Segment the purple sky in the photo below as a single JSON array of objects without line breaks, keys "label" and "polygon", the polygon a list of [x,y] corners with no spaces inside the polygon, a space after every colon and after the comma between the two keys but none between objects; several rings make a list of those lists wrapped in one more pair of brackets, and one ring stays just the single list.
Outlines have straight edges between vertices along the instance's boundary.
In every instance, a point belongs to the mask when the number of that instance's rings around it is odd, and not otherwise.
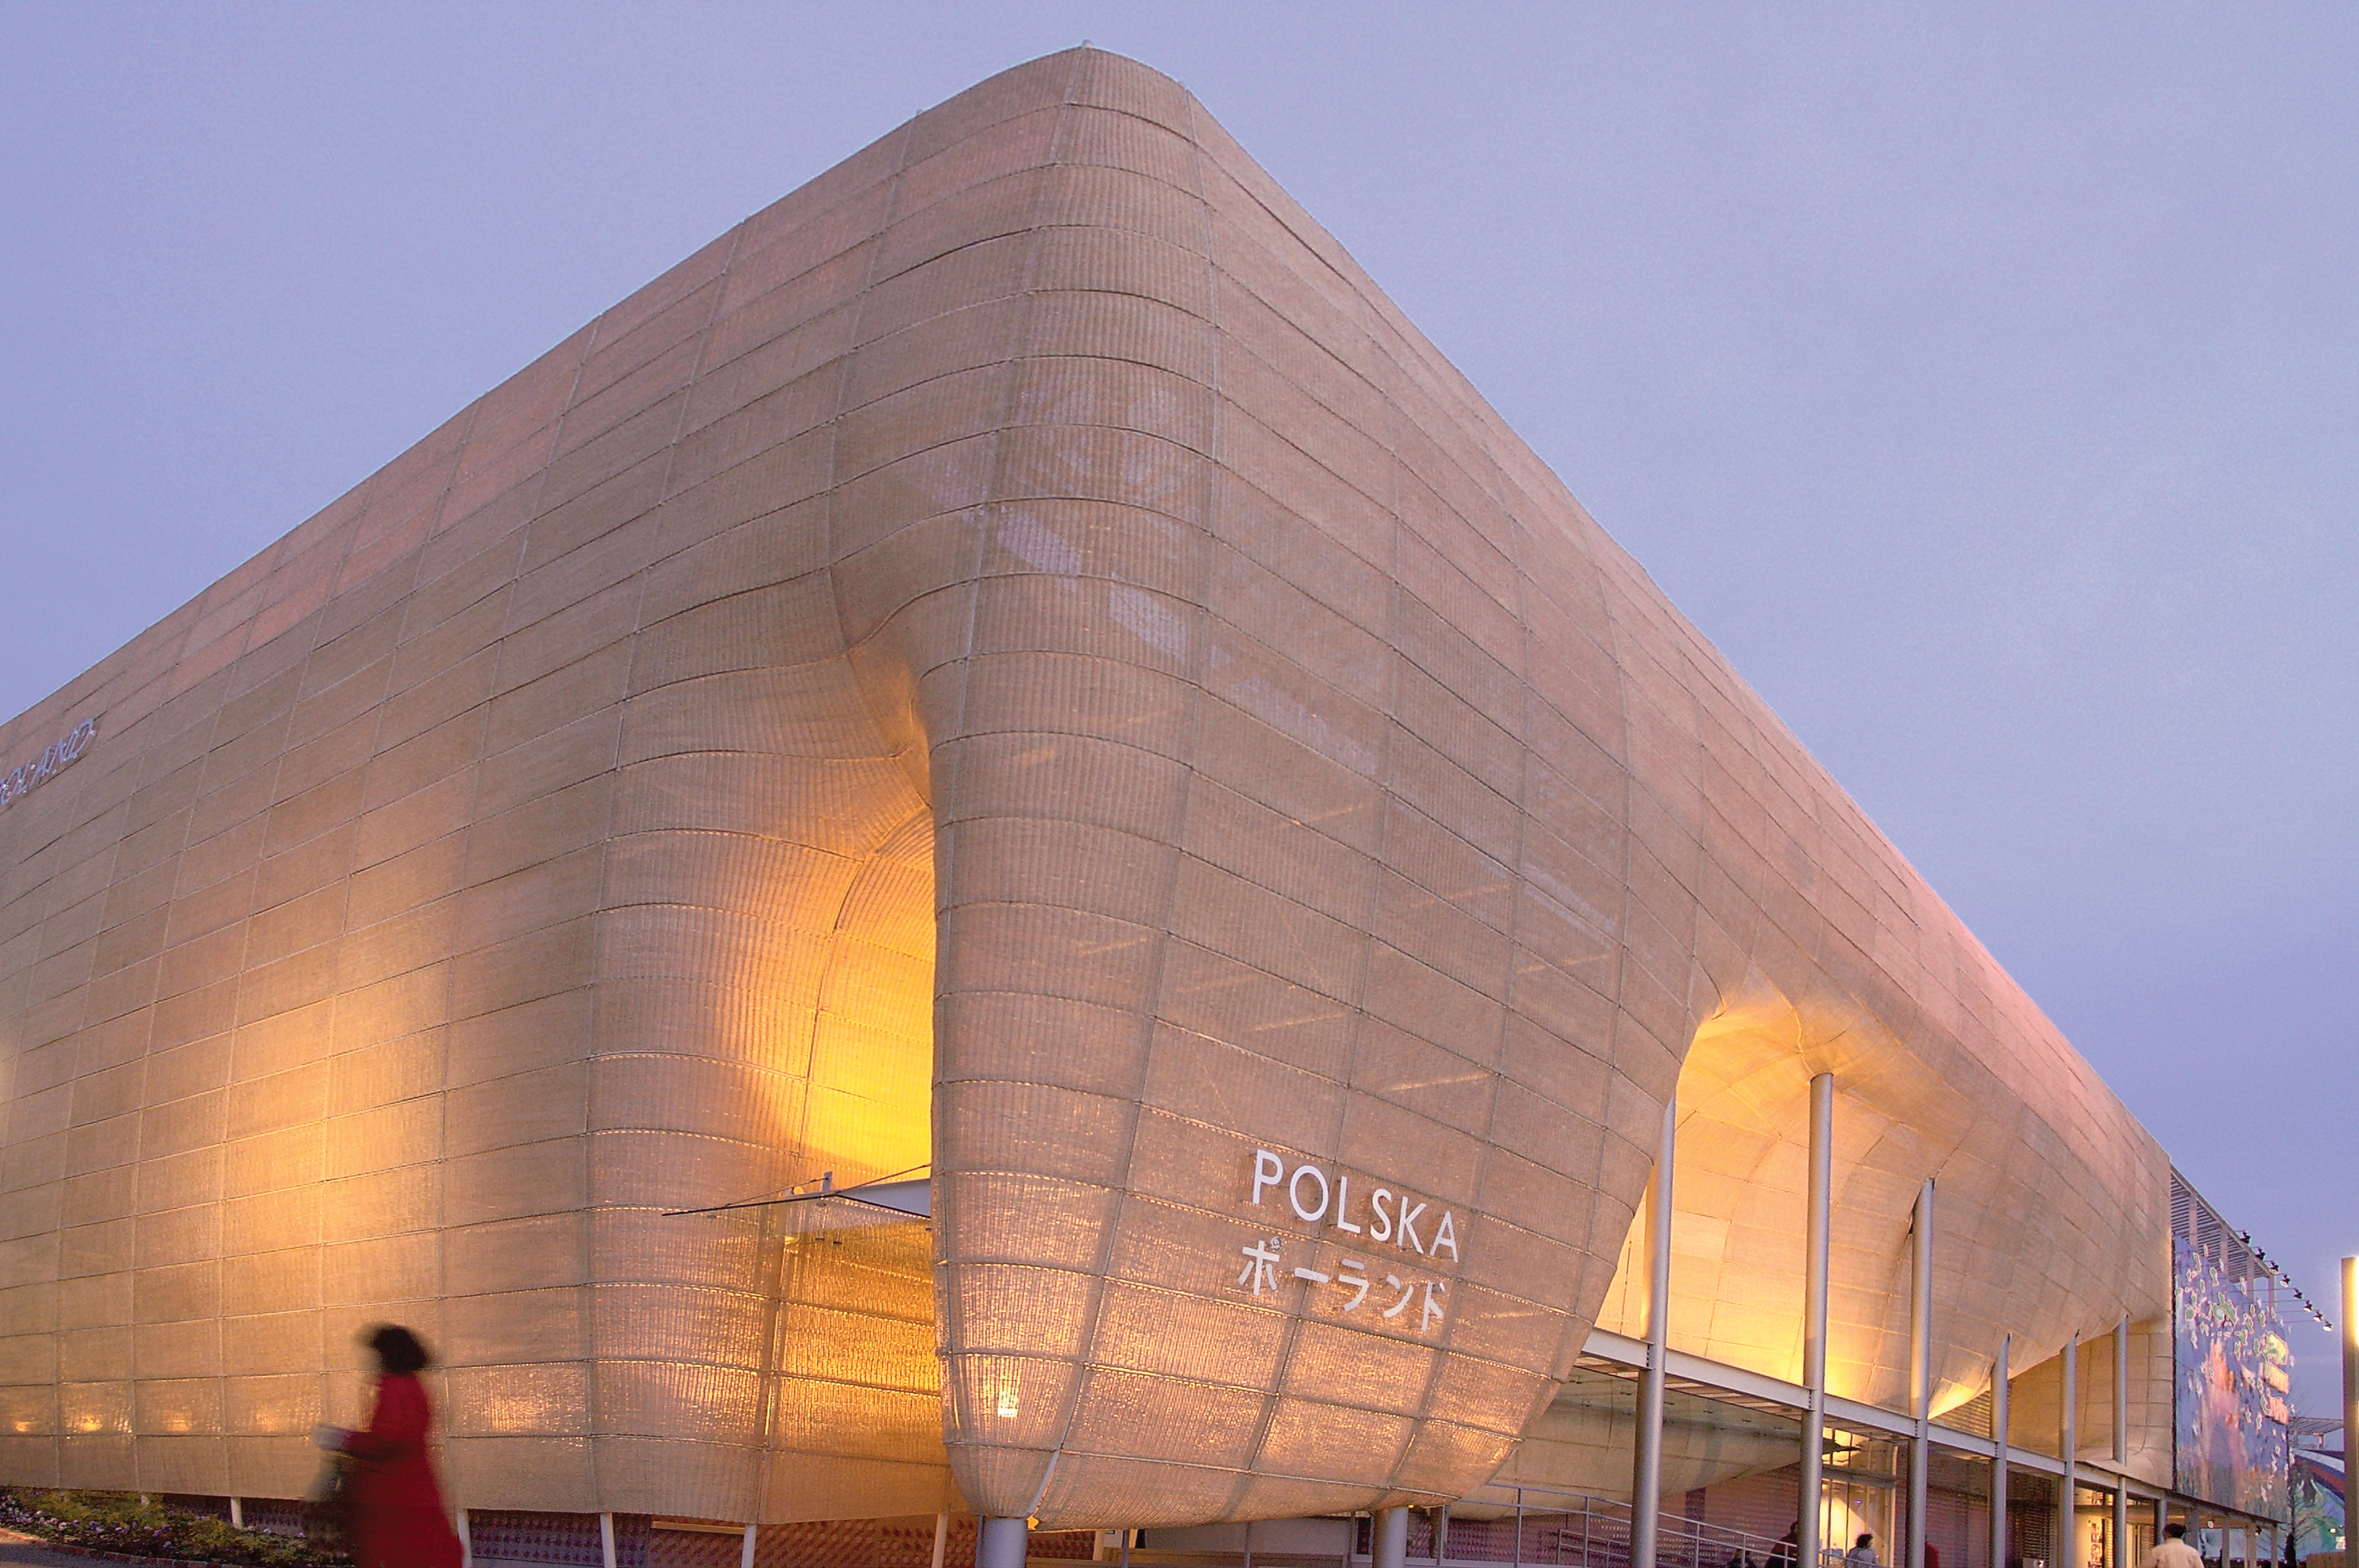
[{"label": "purple sky", "polygon": [[[15,5],[0,8],[0,582],[9,630],[0,715],[25,707],[180,603],[641,282],[908,115],[1014,62],[1088,38],[1179,76],[1368,268],[1727,654],[2102,1071],[2221,1212],[2331,1301],[2338,1256],[2359,1249],[2350,1138],[2355,769],[2359,757],[2359,13],[2347,8],[1269,7],[943,6],[107,7]],[[2333,1341],[2298,1331],[2301,1408],[2333,1409]]]}]

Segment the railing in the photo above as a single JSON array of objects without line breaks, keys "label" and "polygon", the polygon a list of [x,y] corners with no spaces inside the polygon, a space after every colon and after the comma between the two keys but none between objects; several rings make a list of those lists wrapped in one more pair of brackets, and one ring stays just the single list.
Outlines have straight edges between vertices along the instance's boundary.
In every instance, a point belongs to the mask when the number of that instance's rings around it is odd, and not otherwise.
[{"label": "railing", "polygon": [[[1525,1487],[1513,1489],[1515,1497],[1485,1500],[1516,1509],[1491,1519],[1451,1518],[1446,1528],[1440,1563],[1448,1564],[1506,1563],[1533,1568],[1631,1568],[1631,1509],[1625,1503],[1589,1496]],[[1756,1568],[1769,1568],[1781,1548],[1790,1552],[1791,1546],[1770,1538],[1670,1513],[1658,1513],[1656,1568],[1726,1568],[1730,1563],[1746,1560]],[[1434,1520],[1421,1514],[1414,1519],[1407,1557],[1411,1564],[1434,1563]],[[1364,1533],[1370,1526],[1364,1520],[1355,1527],[1353,1563],[1368,1562]],[[1822,1553],[1825,1568],[1842,1568],[1840,1552]]]}]

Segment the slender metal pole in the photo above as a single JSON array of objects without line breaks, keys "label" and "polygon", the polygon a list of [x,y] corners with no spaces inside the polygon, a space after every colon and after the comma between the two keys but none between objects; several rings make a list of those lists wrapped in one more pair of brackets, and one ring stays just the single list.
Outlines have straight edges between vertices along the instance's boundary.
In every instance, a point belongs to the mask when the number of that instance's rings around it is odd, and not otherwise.
[{"label": "slender metal pole", "polygon": [[[930,1568],[944,1568],[949,1516],[947,1512],[939,1512],[937,1517],[930,1564]],[[1123,1562],[1127,1566],[1130,1531],[1125,1530]]]},{"label": "slender metal pole", "polygon": [[[1438,1565],[1444,1561],[1450,1519],[1450,1506],[1445,1503],[1436,1513],[1433,1527],[1432,1549],[1433,1560]],[[1251,1568],[1249,1562],[1245,1568]]]},{"label": "slender metal pole", "polygon": [[1664,1105],[1659,1130],[1658,1155],[1647,1195],[1646,1234],[1649,1262],[1647,1314],[1647,1364],[1641,1379],[1634,1451],[1630,1568],[1657,1568],[1661,1485],[1661,1459],[1668,1333],[1677,1102],[1675,1093]]},{"label": "slender metal pole", "polygon": [[1511,1568],[1521,1568],[1521,1551],[1524,1536],[1524,1514],[1525,1509],[1522,1487],[1516,1487],[1516,1532],[1512,1558]]},{"label": "slender metal pole", "polygon": [[2064,1526],[2060,1568],[2082,1568],[2082,1539],[2078,1531],[2076,1454],[2077,1439],[2079,1339],[2077,1331],[2069,1340],[2061,1354],[2058,1443],[2061,1464],[2060,1515]]},{"label": "slender metal pole", "polygon": [[1804,1375],[1809,1400],[1800,1459],[1797,1568],[1820,1568],[1826,1386],[1826,1339],[1832,1185],[1832,1074],[1821,1073],[1811,1079],[1809,1164]]},{"label": "slender metal pole", "polygon": [[616,1548],[614,1518],[612,1511],[602,1511],[599,1516],[601,1531],[603,1568],[616,1568]]},{"label": "slender metal pole", "polygon": [[1924,1568],[1930,1442],[1930,1409],[1932,1393],[1932,1357],[1931,1328],[1935,1183],[1929,1177],[1919,1188],[1912,1233],[1913,1285],[1911,1316],[1910,1408],[1915,1425],[1911,1444],[1907,1514],[1907,1568]]},{"label": "slender metal pole", "polygon": [[2129,1548],[2126,1477],[2128,1401],[2128,1349],[2129,1320],[2126,1313],[2120,1317],[2114,1332],[2113,1426],[2112,1456],[2115,1472],[2111,1517],[2112,1541],[2107,1568],[2128,1568]]},{"label": "slender metal pole", "polygon": [[744,1528],[740,1557],[740,1568],[754,1568],[756,1555],[757,1523],[749,1521]]},{"label": "slender metal pole", "polygon": [[[2350,1487],[2349,1476],[2359,1470],[2359,1256],[2347,1256],[2342,1260],[2342,1339],[2343,1439],[2346,1494]],[[2351,1562],[2351,1551],[2359,1544],[2346,1534],[2345,1563]]]},{"label": "slender metal pole", "polygon": [[1408,1510],[1404,1505],[1376,1511],[1373,1526],[1371,1561],[1372,1568],[1406,1568],[1408,1528]]},{"label": "slender metal pole", "polygon": [[2003,1335],[1995,1363],[1992,1393],[1992,1427],[1995,1449],[1990,1490],[1990,1568],[2006,1568],[2009,1546],[2007,1496],[2009,1432],[2009,1366],[2012,1335]]},{"label": "slender metal pole", "polygon": [[1253,1520],[1246,1520],[1245,1526],[1243,1568],[1252,1568],[1253,1559]]}]

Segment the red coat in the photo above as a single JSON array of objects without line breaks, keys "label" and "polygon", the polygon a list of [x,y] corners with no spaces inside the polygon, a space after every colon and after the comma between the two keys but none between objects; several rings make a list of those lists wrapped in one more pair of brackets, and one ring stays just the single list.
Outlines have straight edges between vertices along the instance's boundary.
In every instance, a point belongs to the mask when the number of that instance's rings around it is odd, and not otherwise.
[{"label": "red coat", "polygon": [[343,1448],[355,1460],[349,1481],[351,1551],[358,1568],[459,1568],[462,1554],[434,1476],[427,1446],[432,1416],[425,1392],[414,1374],[383,1376],[369,1428],[348,1434]]}]

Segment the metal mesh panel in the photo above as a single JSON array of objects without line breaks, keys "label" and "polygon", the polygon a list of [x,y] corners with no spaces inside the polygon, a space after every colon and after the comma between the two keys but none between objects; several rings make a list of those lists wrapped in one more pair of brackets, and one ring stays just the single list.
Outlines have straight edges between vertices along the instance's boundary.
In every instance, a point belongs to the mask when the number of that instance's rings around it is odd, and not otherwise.
[{"label": "metal mesh panel", "polygon": [[603,1568],[603,1544],[598,1515],[507,1510],[477,1509],[468,1512],[469,1546],[475,1558],[556,1564],[568,1568]]}]

